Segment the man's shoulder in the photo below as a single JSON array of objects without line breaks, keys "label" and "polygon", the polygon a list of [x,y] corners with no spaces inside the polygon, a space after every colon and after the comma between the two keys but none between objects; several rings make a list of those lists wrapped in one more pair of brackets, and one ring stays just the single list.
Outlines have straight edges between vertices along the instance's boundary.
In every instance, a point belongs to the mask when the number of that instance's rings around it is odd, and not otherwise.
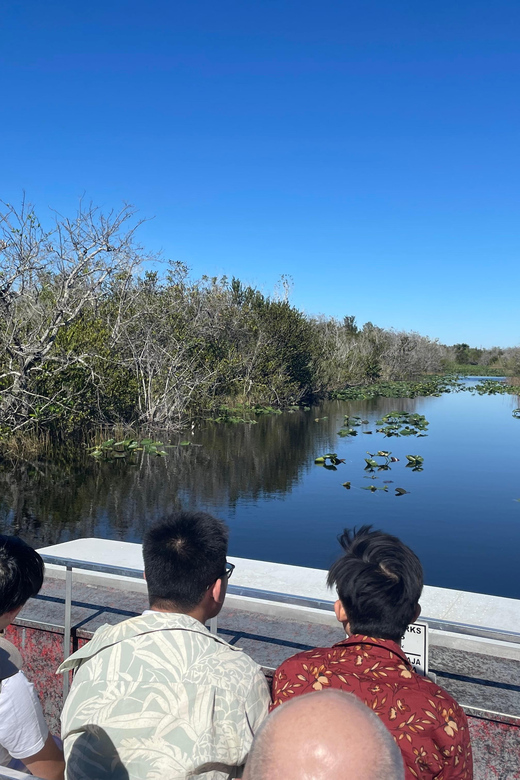
[{"label": "man's shoulder", "polygon": [[[48,735],[48,731],[40,702],[32,684],[26,677],[23,672],[19,672],[2,682],[0,693],[0,733],[7,748],[13,749],[8,745],[14,737],[18,751],[20,732],[22,735],[22,750],[31,745],[40,744],[40,750]],[[30,751],[25,753],[26,756],[31,755]],[[16,755],[17,759],[24,756]]]},{"label": "man's shoulder", "polygon": [[104,625],[97,629],[91,640],[67,659],[60,667],[59,672],[74,668],[100,653],[109,654],[118,647],[117,652],[125,652],[125,649],[146,645],[153,652],[166,645],[188,645],[201,649],[214,642],[224,645],[234,652],[239,652],[238,648],[232,648],[222,639],[211,634],[201,623],[187,615],[172,613],[148,612],[113,625]]},{"label": "man's shoulder", "polygon": [[21,669],[14,675],[2,681],[0,691],[0,695],[3,699],[17,696],[26,692],[32,692],[33,687]]},{"label": "man's shoulder", "polygon": [[228,676],[230,688],[234,681],[242,680],[241,688],[245,681],[262,674],[260,666],[239,648],[228,644],[223,638],[209,632],[201,623],[188,616],[165,613],[148,613],[112,626],[102,626],[94,635],[91,641],[75,653],[60,667],[60,671],[81,668],[81,678],[88,679],[127,676],[158,680],[163,678],[182,681],[201,674],[214,680]]},{"label": "man's shoulder", "polygon": [[452,714],[457,718],[465,720],[466,717],[462,708],[449,692],[437,683],[427,676],[422,676],[414,671],[414,694],[424,699],[427,704],[435,704],[436,708],[446,713],[446,715]]},{"label": "man's shoulder", "polygon": [[293,655],[283,661],[276,670],[276,674],[285,671],[295,669],[304,665],[320,663],[329,659],[334,653],[334,646],[330,647],[318,647],[303,651]]},{"label": "man's shoulder", "polygon": [[405,661],[395,657],[390,664],[384,666],[384,672],[374,667],[374,660],[379,667],[381,663],[368,652],[363,656],[356,654],[356,646],[340,643],[327,647],[318,647],[300,652],[284,660],[275,671],[275,682],[295,678],[299,675],[302,682],[306,678],[314,680],[321,675],[327,675],[322,682],[333,685],[337,682],[340,687],[347,685],[350,678],[355,682],[355,686],[373,685],[374,677],[381,677],[381,684],[400,691],[403,697],[412,697],[424,700],[425,705],[438,706],[458,712],[462,710],[450,694],[430,678],[420,675]]}]

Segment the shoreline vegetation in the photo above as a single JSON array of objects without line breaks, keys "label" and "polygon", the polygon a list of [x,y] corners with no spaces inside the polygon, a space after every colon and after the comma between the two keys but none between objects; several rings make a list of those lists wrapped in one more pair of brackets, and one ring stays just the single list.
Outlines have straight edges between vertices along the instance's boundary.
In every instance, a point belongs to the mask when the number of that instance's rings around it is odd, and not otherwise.
[{"label": "shoreline vegetation", "polygon": [[[253,422],[258,415],[308,409],[321,398],[349,399],[433,395],[456,390],[455,375],[520,376],[520,348],[475,349],[466,344],[446,345],[417,333],[382,328],[369,322],[359,327],[353,317],[308,316],[289,303],[290,280],[282,275],[278,290],[271,296],[234,278],[205,276],[191,280],[187,266],[178,262],[162,263],[135,242],[139,224],[130,206],[105,215],[89,204],[71,218],[57,216],[52,224],[44,226],[30,205],[24,203],[18,208],[6,204],[0,212],[0,456],[16,458],[36,454],[66,442],[91,446],[114,431],[161,431],[162,437],[211,420],[218,422]],[[516,392],[519,388],[500,389],[484,380],[482,392]],[[146,270],[154,262],[161,271]]]}]

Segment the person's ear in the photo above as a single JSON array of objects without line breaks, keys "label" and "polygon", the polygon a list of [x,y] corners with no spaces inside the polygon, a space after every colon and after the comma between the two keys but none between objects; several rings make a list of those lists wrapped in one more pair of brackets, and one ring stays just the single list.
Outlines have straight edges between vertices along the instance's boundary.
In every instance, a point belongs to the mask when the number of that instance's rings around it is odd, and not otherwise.
[{"label": "person's ear", "polygon": [[218,578],[215,582],[211,588],[210,588],[213,599],[217,604],[223,604],[225,597],[226,593],[226,589],[224,583],[224,578]]},{"label": "person's ear", "polygon": [[146,582],[147,577],[146,579],[146,571],[143,570],[143,578]]},{"label": "person's ear", "polygon": [[25,605],[25,603],[20,606],[8,612],[2,613],[0,616],[0,630],[3,630],[14,621]]},{"label": "person's ear", "polygon": [[414,617],[412,621],[412,623],[415,623],[419,617],[421,613],[421,607],[419,603],[417,603]]},{"label": "person's ear", "polygon": [[346,627],[348,623],[348,617],[346,613],[342,603],[340,599],[337,599],[334,604],[334,610],[337,620],[341,623]]}]

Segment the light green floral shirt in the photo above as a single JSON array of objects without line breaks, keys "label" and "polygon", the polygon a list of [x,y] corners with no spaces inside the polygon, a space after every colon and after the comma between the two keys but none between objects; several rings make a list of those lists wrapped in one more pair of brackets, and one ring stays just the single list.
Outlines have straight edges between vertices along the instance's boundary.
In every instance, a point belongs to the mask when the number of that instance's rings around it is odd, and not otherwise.
[{"label": "light green floral shirt", "polygon": [[209,632],[199,621],[184,614],[152,612],[125,621],[115,626],[104,626],[97,630],[91,641],[67,659],[57,671],[75,669],[76,673],[62,715],[62,729],[67,765],[66,780],[179,780],[186,778],[217,780],[238,776],[237,768],[244,764],[255,732],[267,715],[270,698],[268,686],[260,667],[242,651]]}]

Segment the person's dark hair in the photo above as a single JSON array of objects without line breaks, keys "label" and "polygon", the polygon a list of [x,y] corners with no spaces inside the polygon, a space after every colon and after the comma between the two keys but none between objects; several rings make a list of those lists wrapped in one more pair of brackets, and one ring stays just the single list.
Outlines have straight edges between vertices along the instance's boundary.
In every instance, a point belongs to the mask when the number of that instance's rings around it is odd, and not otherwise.
[{"label": "person's dark hair", "polygon": [[0,535],[0,614],[10,612],[24,605],[27,600],[36,595],[42,587],[44,574],[44,564],[40,555],[31,547],[17,536]]},{"label": "person's dark hair", "polygon": [[164,604],[175,605],[176,609],[187,612],[199,604],[209,586],[224,575],[228,543],[228,530],[224,522],[205,513],[185,512],[177,512],[163,519],[145,533],[143,544],[143,554],[150,606]]},{"label": "person's dark hair", "polygon": [[421,564],[415,553],[396,537],[377,530],[372,530],[370,525],[352,531],[345,529],[338,539],[345,552],[331,567],[327,579],[329,587],[335,586],[348,618],[352,633],[400,641],[408,625],[413,621],[423,585],[423,572]]}]

